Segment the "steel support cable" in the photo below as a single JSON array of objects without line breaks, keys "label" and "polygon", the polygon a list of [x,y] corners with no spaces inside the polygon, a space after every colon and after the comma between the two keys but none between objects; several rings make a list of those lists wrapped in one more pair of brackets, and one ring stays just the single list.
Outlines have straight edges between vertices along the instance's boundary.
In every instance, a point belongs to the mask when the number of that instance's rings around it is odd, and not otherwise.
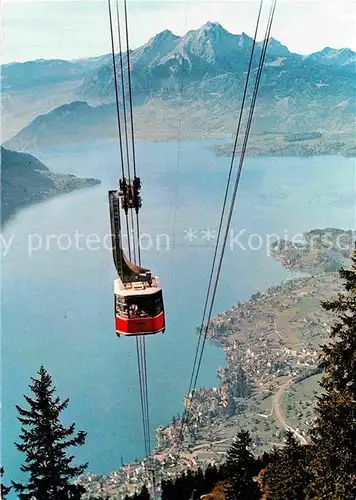
[{"label": "steel support cable", "polygon": [[[213,307],[214,303],[219,279],[229,230],[234,206],[242,170],[249,134],[253,116],[256,101],[267,48],[277,0],[273,0],[271,7],[267,24],[266,33],[260,58],[251,105],[246,128],[242,150],[241,151],[240,160],[231,201],[229,214],[222,247],[214,288],[209,310],[208,319],[205,325],[203,342],[198,363],[198,367],[195,376],[193,386],[195,389],[203,354]],[[182,418],[180,441],[180,447],[183,439],[183,428],[187,420],[187,416],[184,421]],[[190,407],[194,396],[194,392],[191,398]],[[234,159],[235,151],[233,152],[232,163]],[[188,412],[185,412],[186,416]]]},{"label": "steel support cable", "polygon": [[194,381],[194,388],[196,385],[198,376],[204,348],[210,322],[219,279],[229,231],[232,216],[242,171],[243,163],[246,151],[249,134],[251,126],[256,101],[262,72],[270,34],[276,3],[277,0],[272,0],[271,8],[267,25],[266,34],[262,50],[256,78],[254,90],[245,133],[244,140],[241,152],[240,159],[230,206],[226,228],[217,273],[217,277],[215,283],[207,321],[205,325],[203,344],[198,364],[197,372]]},{"label": "steel support cable", "polygon": [[145,422],[146,434],[146,441],[147,451],[146,455],[148,456],[151,450],[150,441],[150,431],[149,418],[148,395],[147,372],[146,352],[145,343],[145,337],[143,336],[139,338],[141,358],[142,379],[143,395],[143,401]]},{"label": "steel support cable", "polygon": [[144,339],[141,337],[136,337],[137,353],[139,372],[140,389],[141,403],[142,419],[144,431],[145,451],[146,457],[150,452],[149,427],[148,415],[147,382],[146,373],[147,371],[145,359],[145,348],[143,342]]},{"label": "steel support cable", "polygon": [[[112,57],[114,80],[115,93],[116,109],[117,118],[118,136],[120,148],[121,168],[121,174],[124,179],[125,174],[124,167],[124,160],[122,140],[122,136],[120,115],[119,102],[118,91],[117,76],[115,54],[114,38],[111,5],[111,0],[108,0],[108,7],[111,39]],[[127,213],[125,215],[127,232],[128,236],[128,245],[129,257],[131,260],[131,251],[129,235],[128,228],[129,226]],[[121,256],[121,265],[122,263],[122,254]]]},{"label": "steel support cable", "polygon": [[246,151],[249,134],[252,122],[255,105],[256,101],[262,72],[270,34],[276,3],[277,0],[273,0],[267,25],[266,36],[264,42],[255,83],[251,105],[243,144],[240,157],[240,160],[236,177],[226,228],[217,272],[217,276],[213,290],[213,294],[209,310],[208,319],[205,326],[203,345],[200,356],[196,376],[194,382],[194,386],[195,388],[198,376],[203,353],[204,345],[206,340],[216,294],[220,274],[230,226],[238,188],[241,176],[244,158]]},{"label": "steel support cable", "polygon": [[[199,331],[199,338],[195,358],[193,364],[193,370],[189,386],[188,395],[192,388],[193,377],[194,377],[193,373],[195,370],[199,347],[201,341],[207,307],[209,299],[213,276],[214,274],[216,260],[225,213],[228,195],[231,181],[233,166],[234,163],[232,159],[228,174],[222,209],[218,229],[217,237],[211,269],[208,286],[201,324]],[[241,126],[244,108],[252,65],[256,40],[259,24],[263,1],[261,0],[258,15],[253,43],[249,63],[242,100],[240,110],[234,146],[233,151],[233,155],[235,155],[237,144]]]},{"label": "steel support cable", "polygon": [[[150,429],[149,416],[148,393],[147,370],[146,348],[144,336],[137,339],[137,351],[140,374],[140,380],[141,402],[143,419],[145,446],[146,456],[150,454],[151,449],[150,444]],[[126,0],[124,0],[124,14],[126,37],[127,66],[129,102],[131,131],[132,154],[133,174],[133,178],[137,177],[135,144],[134,131],[133,108],[130,60],[129,37],[127,5]],[[133,213],[133,209],[131,209],[131,219],[134,261],[136,263],[136,245],[137,249],[138,264],[141,265],[140,238],[139,214],[136,211],[136,235]],[[120,50],[120,58],[122,81],[123,86],[123,75],[122,50]],[[131,181],[130,163],[128,159],[128,171],[129,181]],[[127,136],[127,154],[129,159],[129,154],[128,135]],[[119,10],[117,6],[118,24],[119,26]],[[119,42],[121,45],[121,30],[120,32]]]},{"label": "steel support cable", "polygon": [[132,148],[133,163],[134,175],[136,178],[136,166],[135,154],[134,131],[133,111],[132,92],[131,80],[130,69],[130,65],[129,42],[128,20],[127,9],[127,0],[124,0],[125,23],[126,35],[127,60],[128,74],[129,99],[130,109],[131,128]]},{"label": "steel support cable", "polygon": [[[123,65],[122,49],[121,34],[120,15],[119,11],[118,0],[116,0],[117,27],[118,31],[119,54],[121,79],[121,89],[123,105],[124,126],[125,134],[126,157],[127,165],[127,175],[129,186],[131,182],[130,158],[129,151],[129,147],[128,132],[127,121],[126,102]],[[129,224],[128,219],[126,219],[128,242],[128,246],[130,250],[130,261],[131,259],[131,240],[132,238],[133,259],[136,264],[136,242],[134,220],[132,210],[133,209],[129,208],[130,213],[131,231],[129,229]]]},{"label": "steel support cable", "polygon": [[[174,257],[173,253],[176,247],[176,235],[177,213],[178,187],[178,182],[180,165],[181,151],[181,139],[182,119],[183,97],[184,68],[184,63],[185,59],[183,57],[181,67],[180,95],[180,108],[179,119],[178,136],[177,159],[175,175],[174,192],[174,202],[172,232],[172,250],[170,268],[170,282],[173,283],[173,269]],[[187,6],[188,0],[186,0],[185,5],[185,27],[184,31],[186,31],[187,21]]]},{"label": "steel support cable", "polygon": [[[128,17],[127,8],[127,2],[128,1],[124,0],[124,16],[125,24],[126,40],[127,62],[128,87],[131,130],[132,157],[133,171],[133,175],[135,179],[137,177],[136,158],[135,143],[134,130],[133,107],[132,91],[131,74],[130,60],[129,37]],[[136,215],[136,229],[137,233],[135,239],[134,220],[132,214],[131,221],[134,236],[133,237],[136,242],[134,240],[134,252],[136,256],[135,242],[137,246],[137,251],[138,261],[139,265],[141,261],[140,238],[140,230],[138,212]]]},{"label": "steel support cable", "polygon": [[117,123],[120,148],[121,163],[122,175],[124,178],[124,161],[123,156],[122,137],[121,126],[119,106],[118,88],[117,81],[117,76],[115,56],[114,38],[113,29],[112,17],[111,6],[111,0],[108,0],[109,19],[110,25],[111,40],[112,52],[112,57],[114,77],[115,94],[116,100]]},{"label": "steel support cable", "polygon": [[[236,150],[242,122],[242,118],[245,104],[252,66],[255,48],[259,25],[263,3],[263,0],[260,0],[260,2],[251,52],[245,83],[243,95],[241,103],[235,139],[233,150],[233,154],[228,174],[222,209],[219,223],[217,236],[207,291],[203,312],[201,324],[199,330],[199,335],[198,342],[193,363],[193,367],[189,384],[188,397],[192,389],[193,382],[196,371],[197,362],[199,350],[203,334],[206,312],[209,300],[211,288],[215,267],[216,260],[225,213],[228,195],[230,188],[233,166],[234,162],[233,160]],[[185,408],[182,419],[182,423],[180,433],[180,442],[182,437],[183,427],[185,422],[185,418],[187,413]]]},{"label": "steel support cable", "polygon": [[116,0],[116,4],[117,22],[118,30],[119,58],[120,62],[121,82],[122,97],[123,105],[124,126],[125,134],[126,158],[128,169],[128,177],[130,181],[130,166],[129,151],[128,130],[127,125],[126,104],[125,87],[124,82],[123,67],[122,46],[121,39],[120,16],[119,11],[118,0]]},{"label": "steel support cable", "polygon": [[147,430],[148,450],[148,454],[152,453],[151,452],[150,428],[149,407],[149,400],[148,396],[149,396],[148,388],[147,367],[146,346],[146,340],[144,336],[142,337],[143,351],[143,361],[144,365],[145,383],[145,389],[146,411],[146,416]]},{"label": "steel support cable", "polygon": [[[120,16],[119,11],[118,0],[116,0],[117,27],[118,31],[119,57],[120,62],[121,84],[121,88],[123,107],[124,126],[125,136],[125,143],[126,155],[127,169],[128,181],[130,182],[131,177],[130,170],[129,145],[128,136],[127,121],[126,104],[125,89],[123,71],[122,45],[121,41],[121,37]],[[128,218],[126,213],[126,225],[128,241],[128,245],[129,257],[131,261],[131,241]],[[132,217],[131,222],[132,224]]]},{"label": "steel support cable", "polygon": [[[138,339],[138,351],[140,359],[141,369],[141,383],[142,391],[141,396],[143,412],[146,456],[151,453],[150,436],[150,424],[149,415],[148,392],[147,369],[146,344],[146,340],[144,336]],[[134,129],[131,78],[130,57],[129,36],[127,7],[126,0],[125,0],[124,5],[126,40],[127,71],[130,112],[132,152],[133,176],[137,178],[135,142]],[[136,245],[137,249],[138,264],[141,265],[140,234],[140,224],[138,211],[136,211],[136,235],[133,213],[131,208],[131,221],[133,237],[133,243],[134,259],[136,263]],[[120,50],[121,59],[120,60],[121,66],[122,84],[123,86],[123,75],[122,50]],[[127,154],[129,159],[129,152],[128,135],[127,138]],[[129,180],[131,180],[130,164],[128,159],[129,176]],[[120,33],[120,48],[121,46],[121,31]],[[119,18],[119,9],[118,11],[118,20]]]},{"label": "steel support cable", "polygon": [[[145,369],[146,364],[144,358],[145,354],[142,348],[142,344],[137,337],[136,340],[136,344],[139,380],[141,405],[142,419],[145,451],[146,455],[149,453],[149,449],[147,431],[147,406],[145,396],[147,392],[147,388]],[[120,143],[120,148],[122,167],[122,177],[125,177],[123,148],[122,145],[122,137],[120,116],[116,64],[115,57],[114,40],[112,23],[111,2],[108,0],[109,9],[110,25],[114,72],[115,86],[116,104]],[[124,114],[126,144],[127,160],[127,168],[128,178],[131,179],[129,156],[127,125],[125,103],[125,93],[123,77],[122,52],[121,47],[121,39],[120,22],[118,5],[116,2],[117,12],[118,30],[120,54],[121,76]],[[131,260],[131,251],[128,215],[125,213],[128,239],[128,244],[129,256]],[[133,217],[131,212],[131,217],[133,236],[134,259],[136,260],[135,254]]]},{"label": "steel support cable", "polygon": [[144,443],[145,451],[146,457],[148,453],[147,440],[146,430],[145,415],[144,400],[143,396],[142,375],[141,359],[140,350],[139,339],[140,338],[136,337],[136,345],[137,357],[138,367],[139,377],[140,393],[142,420],[143,427]]},{"label": "steel support cable", "polygon": [[[144,441],[146,457],[150,452],[150,447],[149,438],[147,431],[149,426],[148,421],[147,384],[147,372],[145,355],[145,348],[142,344],[142,339],[136,338],[136,345],[138,368],[142,417]],[[116,66],[114,40],[111,6],[111,0],[108,0],[109,15],[113,64],[116,104],[117,118],[122,172],[122,177],[125,178],[124,160],[120,114],[118,90],[118,83]],[[127,162],[127,167],[129,179],[131,178],[128,148],[128,142],[126,113],[124,113],[126,140]],[[125,214],[128,239],[129,258],[131,259],[130,237],[128,219],[128,214]],[[119,43],[121,50],[121,35],[119,17],[119,10],[117,4],[117,12]],[[136,260],[135,253],[135,249],[134,228],[132,210],[131,211],[131,217],[133,236],[134,259]],[[123,107],[125,102],[123,78],[122,79]],[[120,65],[122,62],[122,52],[120,49]],[[121,64],[121,78],[123,75]],[[126,37],[127,43],[128,46],[128,37]],[[127,11],[125,7],[125,16]],[[127,18],[126,25],[127,27]],[[133,151],[134,153],[134,144]]]}]

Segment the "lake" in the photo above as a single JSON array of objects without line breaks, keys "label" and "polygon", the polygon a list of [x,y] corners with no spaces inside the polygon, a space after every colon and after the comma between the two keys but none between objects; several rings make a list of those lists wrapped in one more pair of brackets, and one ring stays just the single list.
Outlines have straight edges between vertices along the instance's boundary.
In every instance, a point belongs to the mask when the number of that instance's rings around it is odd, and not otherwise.
[{"label": "lake", "polygon": [[[110,232],[107,191],[116,187],[120,174],[118,150],[116,142],[103,142],[62,150],[36,152],[36,156],[54,171],[101,178],[101,186],[72,193],[23,210],[5,229],[4,238],[12,238],[11,248],[3,259],[2,294],[2,429],[3,463],[6,469],[5,483],[22,477],[18,471],[24,457],[12,446],[19,432],[15,404],[23,405],[31,375],[35,376],[42,363],[49,372],[61,398],[70,397],[69,407],[62,416],[65,423],[76,422],[77,428],[88,431],[87,443],[77,454],[78,460],[90,462],[89,472],[106,473],[135,458],[143,456],[143,446],[135,343],[133,339],[116,337],[114,329],[113,304],[113,283],[115,272],[107,237]],[[141,215],[142,263],[160,276],[163,287],[167,320],[166,334],[147,338],[149,398],[151,431],[183,410],[183,399],[188,387],[197,339],[196,326],[200,323],[214,247],[214,232],[217,228],[230,158],[214,156],[211,147],[219,141],[190,142],[137,143],[137,163],[142,182],[143,207]],[[339,157],[309,158],[247,158],[237,198],[215,305],[215,312],[222,311],[238,301],[247,300],[257,289],[262,290],[292,276],[268,256],[269,235],[291,236],[311,229],[328,227],[355,228],[355,160]],[[209,344],[205,351],[198,386],[217,386],[216,369],[224,363],[223,351]],[[90,249],[84,242],[90,236],[91,240]]]}]

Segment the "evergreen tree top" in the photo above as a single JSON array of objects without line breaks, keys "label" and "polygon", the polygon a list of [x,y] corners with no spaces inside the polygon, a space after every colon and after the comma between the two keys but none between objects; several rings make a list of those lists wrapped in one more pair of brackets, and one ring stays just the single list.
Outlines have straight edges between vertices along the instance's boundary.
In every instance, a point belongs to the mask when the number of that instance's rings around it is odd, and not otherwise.
[{"label": "evergreen tree top", "polygon": [[72,465],[74,455],[67,456],[68,448],[82,446],[85,442],[87,432],[81,431],[75,432],[75,423],[65,427],[60,421],[61,412],[68,406],[69,399],[61,401],[59,397],[54,396],[55,389],[52,385],[52,379],[46,370],[41,366],[38,379],[31,377],[31,382],[29,386],[33,396],[24,396],[29,408],[16,407],[19,414],[18,419],[22,425],[20,437],[21,443],[15,443],[18,450],[26,455],[25,464],[20,467],[22,471],[28,473],[28,482],[25,484],[12,482],[14,489],[19,495],[20,500],[29,500],[34,497],[38,500],[51,500],[80,499],[85,490],[82,486],[73,484],[73,480],[84,472],[88,465],[87,463],[77,466]]},{"label": "evergreen tree top", "polygon": [[4,467],[1,466],[0,469],[0,480],[1,478],[0,485],[0,498],[1,500],[5,500],[6,496],[10,493],[11,489],[11,487],[6,486],[2,483],[2,479],[4,474]]},{"label": "evergreen tree top", "polygon": [[309,487],[310,498],[356,498],[356,348],[356,245],[352,260],[352,266],[350,270],[340,269],[340,276],[344,282],[344,292],[338,294],[337,298],[322,303],[323,308],[334,313],[335,319],[330,333],[331,341],[322,347],[321,367],[325,370],[320,384],[324,391],[317,399],[317,405],[316,409],[317,417],[315,426],[311,433],[313,450],[312,467],[314,479]]}]

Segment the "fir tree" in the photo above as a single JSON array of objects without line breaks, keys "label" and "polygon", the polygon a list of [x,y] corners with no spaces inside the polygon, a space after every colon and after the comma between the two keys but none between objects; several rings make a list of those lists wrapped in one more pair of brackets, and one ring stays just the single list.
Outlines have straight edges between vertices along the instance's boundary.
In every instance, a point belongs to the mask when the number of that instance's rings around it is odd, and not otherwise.
[{"label": "fir tree", "polygon": [[2,467],[0,467],[0,476],[1,480],[0,485],[0,498],[1,500],[5,499],[8,494],[11,490],[11,487],[9,487],[5,486],[2,482],[2,480],[4,473],[4,468]]},{"label": "fir tree", "polygon": [[204,489],[204,480],[205,482],[204,474],[201,468],[199,467],[197,471],[194,474],[193,488],[195,488],[196,489],[198,493],[202,493]]},{"label": "fir tree", "polygon": [[259,488],[253,478],[259,472],[259,464],[249,449],[252,442],[249,432],[241,430],[236,437],[227,453],[225,472],[227,483],[225,490],[227,500],[247,499],[251,500],[260,498]]},{"label": "fir tree", "polygon": [[267,498],[272,498],[276,500],[305,500],[305,492],[310,480],[310,476],[307,470],[308,460],[308,447],[299,445],[292,433],[288,432],[286,438],[286,448],[277,450],[269,456],[269,462],[264,471],[262,480],[263,490]]},{"label": "fir tree", "polygon": [[331,330],[331,343],[322,347],[322,356],[321,367],[325,371],[320,384],[324,391],[317,399],[317,417],[315,425],[311,433],[312,443],[312,461],[311,468],[314,478],[309,489],[309,498],[337,498],[352,499],[356,498],[356,245],[352,261],[352,268],[349,270],[341,269],[340,276],[345,283],[345,293],[339,293],[337,299],[328,301],[322,303],[323,308],[335,314],[336,320]]},{"label": "fir tree", "polygon": [[205,469],[204,480],[204,492],[208,492],[212,491],[216,484],[222,479],[222,475],[217,467],[214,465],[209,464],[206,470]]},{"label": "fir tree", "polygon": [[151,497],[147,487],[148,486],[144,485],[143,486],[140,493],[137,496],[137,500],[150,500]]},{"label": "fir tree", "polygon": [[59,397],[54,397],[55,387],[52,387],[52,380],[42,365],[38,373],[39,379],[31,378],[32,382],[29,386],[34,395],[33,399],[28,396],[24,396],[30,409],[24,409],[17,405],[18,419],[22,424],[20,437],[21,443],[15,443],[18,450],[26,455],[26,463],[20,467],[22,471],[28,473],[29,478],[28,483],[24,484],[12,482],[14,488],[20,500],[30,500],[34,498],[38,500],[79,500],[85,489],[79,485],[72,484],[72,480],[82,474],[89,464],[75,466],[71,464],[74,457],[66,454],[68,448],[84,445],[86,434],[83,430],[75,434],[75,424],[65,427],[60,422],[61,412],[68,406],[69,400],[60,401]]},{"label": "fir tree", "polygon": [[205,480],[203,471],[200,468],[194,472],[189,469],[185,472],[181,473],[175,480],[174,482],[170,480],[162,480],[161,485],[162,494],[161,495],[161,500],[189,500],[197,498],[198,499],[203,493],[208,491],[205,485]]},{"label": "fir tree", "polygon": [[191,477],[186,474],[188,473],[184,472],[183,473],[179,475],[176,479],[174,483],[173,492],[173,496],[169,497],[174,499],[179,498],[183,500],[188,500],[190,495],[190,493],[192,486]]},{"label": "fir tree", "polygon": [[161,483],[161,500],[168,500],[174,498],[173,495],[174,489],[174,485],[172,481],[173,480],[162,480]]}]

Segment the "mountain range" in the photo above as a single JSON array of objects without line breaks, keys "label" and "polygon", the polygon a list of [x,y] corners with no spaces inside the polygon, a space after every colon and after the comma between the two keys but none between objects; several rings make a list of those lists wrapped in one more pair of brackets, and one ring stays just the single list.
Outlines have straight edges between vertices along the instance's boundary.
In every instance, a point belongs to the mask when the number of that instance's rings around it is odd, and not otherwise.
[{"label": "mountain range", "polygon": [[[163,139],[177,137],[179,127],[182,137],[213,135],[223,135],[234,131],[253,42],[252,38],[244,33],[236,35],[228,32],[218,23],[209,22],[196,30],[192,30],[181,37],[166,30],[153,37],[144,45],[130,52],[130,72],[135,110],[135,123],[139,137]],[[2,66],[2,81],[5,98],[5,127],[16,113],[19,120],[17,134],[9,133],[6,145],[17,149],[38,148],[71,142],[116,136],[114,79],[111,54],[99,57],[72,61],[35,61]],[[353,129],[355,106],[355,71],[356,55],[352,50],[327,48],[307,56],[292,53],[278,41],[270,38],[261,81],[254,122],[254,132],[292,132],[349,130]],[[255,76],[263,42],[256,43],[252,74]],[[127,54],[123,53],[124,79],[127,79]],[[27,101],[32,99],[32,108],[25,124]],[[38,102],[41,116],[34,115],[34,102]],[[20,119],[16,101],[25,108]],[[46,93],[50,96],[47,110],[44,104]],[[120,69],[119,55],[116,55],[117,68]],[[254,80],[247,95],[251,96]]]}]

